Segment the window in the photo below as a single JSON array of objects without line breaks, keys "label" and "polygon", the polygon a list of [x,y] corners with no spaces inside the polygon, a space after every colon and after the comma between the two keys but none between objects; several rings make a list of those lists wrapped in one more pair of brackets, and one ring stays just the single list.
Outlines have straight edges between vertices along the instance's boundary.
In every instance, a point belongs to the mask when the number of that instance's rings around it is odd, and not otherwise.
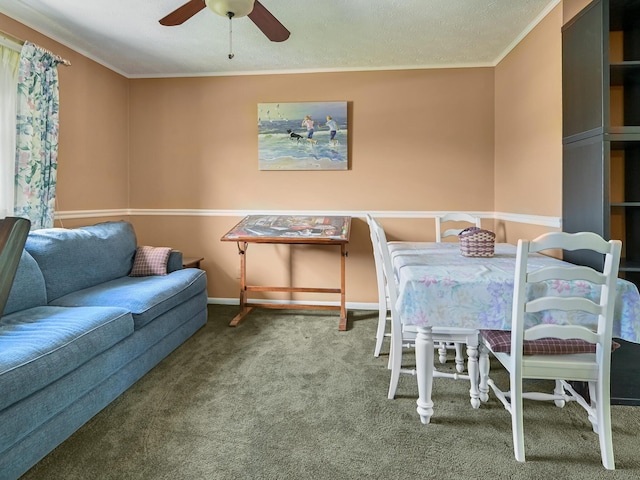
[{"label": "window", "polygon": [[14,206],[15,147],[16,135],[16,105],[18,69],[20,53],[18,49],[11,46],[9,42],[3,41],[0,45],[0,217],[13,216]]}]

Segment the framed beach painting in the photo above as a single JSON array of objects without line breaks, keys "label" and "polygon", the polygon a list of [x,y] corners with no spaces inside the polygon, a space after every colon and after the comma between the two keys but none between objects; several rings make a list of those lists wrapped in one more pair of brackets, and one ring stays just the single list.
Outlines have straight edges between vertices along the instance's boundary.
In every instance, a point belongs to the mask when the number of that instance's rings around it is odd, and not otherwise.
[{"label": "framed beach painting", "polygon": [[258,149],[260,170],[348,170],[348,155],[347,102],[299,102],[297,103],[258,103]]}]

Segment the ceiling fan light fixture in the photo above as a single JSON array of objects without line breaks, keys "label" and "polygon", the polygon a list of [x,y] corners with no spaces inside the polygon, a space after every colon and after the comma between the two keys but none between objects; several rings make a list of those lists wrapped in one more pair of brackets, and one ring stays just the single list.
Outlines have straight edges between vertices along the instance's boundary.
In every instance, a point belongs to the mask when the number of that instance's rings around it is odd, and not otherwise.
[{"label": "ceiling fan light fixture", "polygon": [[205,0],[206,6],[215,13],[221,16],[227,17],[229,12],[233,13],[233,18],[243,17],[251,13],[254,7],[254,0]]}]

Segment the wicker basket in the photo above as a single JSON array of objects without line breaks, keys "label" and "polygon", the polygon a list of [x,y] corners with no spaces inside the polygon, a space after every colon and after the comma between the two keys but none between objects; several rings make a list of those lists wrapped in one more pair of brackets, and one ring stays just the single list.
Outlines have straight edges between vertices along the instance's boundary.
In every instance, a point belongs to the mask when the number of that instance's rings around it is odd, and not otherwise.
[{"label": "wicker basket", "polygon": [[458,236],[462,255],[469,257],[491,257],[494,255],[495,237],[495,233],[475,227],[471,227],[461,231]]}]

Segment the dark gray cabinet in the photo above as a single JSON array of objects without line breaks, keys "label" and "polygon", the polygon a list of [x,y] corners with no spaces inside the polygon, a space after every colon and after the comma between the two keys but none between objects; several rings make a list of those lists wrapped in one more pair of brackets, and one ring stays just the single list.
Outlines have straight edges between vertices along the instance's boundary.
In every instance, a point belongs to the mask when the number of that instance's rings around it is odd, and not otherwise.
[{"label": "dark gray cabinet", "polygon": [[[588,5],[562,28],[563,86],[563,230],[570,232],[593,231],[608,239],[615,238],[623,241],[620,276],[640,285],[640,0],[595,0]],[[640,346],[624,342],[622,348],[612,356],[612,403],[640,405]],[[578,252],[565,252],[565,259],[572,262],[600,267],[603,259]],[[633,366],[629,368],[629,358]]]}]

